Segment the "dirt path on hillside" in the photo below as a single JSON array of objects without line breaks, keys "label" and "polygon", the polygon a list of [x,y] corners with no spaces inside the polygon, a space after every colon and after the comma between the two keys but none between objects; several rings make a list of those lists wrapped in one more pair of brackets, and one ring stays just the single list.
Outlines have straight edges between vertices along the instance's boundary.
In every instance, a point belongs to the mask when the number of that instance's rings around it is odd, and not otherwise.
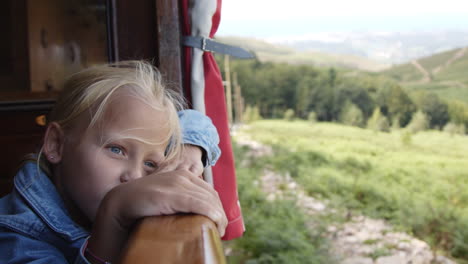
[{"label": "dirt path on hillside", "polygon": [[427,83],[431,81],[432,79],[430,73],[416,60],[412,60],[411,63],[423,76],[423,77],[420,81],[420,82]]},{"label": "dirt path on hillside", "polygon": [[[422,83],[428,83],[432,81],[433,76],[451,65],[456,61],[465,56],[468,51],[468,47],[464,47],[457,52],[450,58],[444,63],[440,65],[435,68],[430,72],[427,70],[416,60],[411,61],[411,64],[424,76],[417,82]],[[465,88],[464,84],[460,82],[458,82],[457,81],[457,86]]]},{"label": "dirt path on hillside", "polygon": [[[332,223],[328,226],[326,235],[331,244],[330,255],[336,258],[337,263],[343,264],[457,264],[444,256],[437,256],[430,248],[428,244],[405,233],[394,231],[393,227],[381,219],[372,219],[358,214],[345,223]],[[309,195],[288,175],[281,175],[269,169],[265,169],[261,178],[262,189],[267,195],[267,199],[273,202],[277,199],[286,199],[292,195],[297,199],[297,204],[307,215],[314,216],[321,214],[331,215],[339,213],[328,205],[326,201],[319,200]],[[248,146],[250,150],[248,161],[266,155],[274,155],[273,151],[270,147],[251,140],[247,134],[234,132],[235,140],[239,145]],[[314,228],[315,222],[308,223],[309,228]],[[336,215],[336,220],[344,217]],[[310,217],[315,220],[318,217]]]},{"label": "dirt path on hillside", "polygon": [[433,74],[437,74],[437,73],[451,65],[452,63],[461,58],[465,55],[468,50],[468,47],[464,47],[456,53],[448,60],[444,64],[437,67],[432,71]]}]

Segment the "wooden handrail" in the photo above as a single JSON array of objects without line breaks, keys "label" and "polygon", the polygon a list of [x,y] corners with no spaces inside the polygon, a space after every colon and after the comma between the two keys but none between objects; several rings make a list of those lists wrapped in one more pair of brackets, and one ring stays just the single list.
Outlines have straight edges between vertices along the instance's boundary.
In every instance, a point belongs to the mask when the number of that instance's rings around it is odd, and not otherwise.
[{"label": "wooden handrail", "polygon": [[120,260],[120,264],[174,263],[195,264],[225,264],[226,262],[222,247],[221,241],[215,224],[205,216],[189,214],[183,215],[157,216],[145,218],[139,222],[130,235],[127,244],[124,248]]}]

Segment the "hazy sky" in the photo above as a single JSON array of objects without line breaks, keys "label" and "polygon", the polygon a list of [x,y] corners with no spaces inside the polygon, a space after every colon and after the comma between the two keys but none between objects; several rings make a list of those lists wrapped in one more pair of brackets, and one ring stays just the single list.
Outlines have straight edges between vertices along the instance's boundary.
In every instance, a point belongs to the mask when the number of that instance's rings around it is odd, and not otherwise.
[{"label": "hazy sky", "polygon": [[318,1],[314,0],[223,0],[221,24],[218,31],[218,35],[234,35],[260,37],[278,37],[304,35],[319,32],[342,31],[396,31],[419,30],[452,29],[463,29],[468,30],[468,0],[322,0]]}]

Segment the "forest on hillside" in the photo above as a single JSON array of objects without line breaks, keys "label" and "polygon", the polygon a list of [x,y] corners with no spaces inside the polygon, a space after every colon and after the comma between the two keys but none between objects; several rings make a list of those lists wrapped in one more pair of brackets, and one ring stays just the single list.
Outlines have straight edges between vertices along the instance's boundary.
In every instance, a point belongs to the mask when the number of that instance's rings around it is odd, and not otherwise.
[{"label": "forest on hillside", "polygon": [[[230,71],[237,74],[236,82],[240,85],[244,102],[245,120],[257,115],[263,118],[286,118],[314,119],[321,121],[338,122],[349,125],[372,128],[381,131],[388,131],[392,127],[402,128],[407,127],[413,130],[438,129],[454,133],[465,134],[468,126],[468,103],[460,100],[445,98],[428,90],[406,90],[396,81],[381,74],[375,73],[358,73],[354,71],[340,70],[333,68],[320,68],[308,65],[295,65],[264,62],[257,60],[233,60],[230,64]],[[218,58],[219,65],[223,65],[222,58]]]}]

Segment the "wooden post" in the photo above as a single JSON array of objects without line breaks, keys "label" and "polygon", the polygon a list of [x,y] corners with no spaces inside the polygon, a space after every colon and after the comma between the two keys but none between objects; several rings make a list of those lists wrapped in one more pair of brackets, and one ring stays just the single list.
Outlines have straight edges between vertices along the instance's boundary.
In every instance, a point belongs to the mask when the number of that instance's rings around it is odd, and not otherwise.
[{"label": "wooden post", "polygon": [[234,96],[234,105],[235,119],[234,119],[236,123],[242,123],[242,118],[243,108],[242,103],[241,88],[239,84],[238,83],[238,79],[237,72],[233,72],[233,76]]},{"label": "wooden post", "polygon": [[182,53],[180,43],[180,36],[181,34],[179,12],[180,12],[178,5],[179,1],[167,0],[156,0],[156,11],[157,39],[158,49],[157,47],[158,66],[166,81],[172,85],[174,89],[179,89],[179,92],[182,93]]},{"label": "wooden post", "polygon": [[232,125],[233,120],[232,109],[231,82],[230,74],[229,55],[224,55],[224,67],[225,73],[226,93],[226,104],[228,116],[228,119],[229,125]]}]

